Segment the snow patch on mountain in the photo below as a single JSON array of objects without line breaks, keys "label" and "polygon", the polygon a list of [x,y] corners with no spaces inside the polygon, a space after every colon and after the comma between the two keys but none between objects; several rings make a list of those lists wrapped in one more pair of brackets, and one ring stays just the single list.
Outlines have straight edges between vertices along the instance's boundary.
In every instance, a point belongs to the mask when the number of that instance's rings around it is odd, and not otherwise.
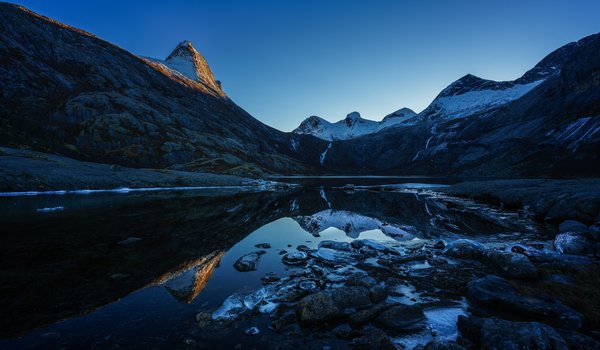
[{"label": "snow patch on mountain", "polygon": [[544,81],[543,79],[525,84],[515,84],[509,87],[496,89],[488,88],[480,90],[473,88],[472,90],[451,95],[440,94],[422,114],[429,117],[439,117],[447,120],[461,118],[497,108],[521,97]]},{"label": "snow patch on mountain", "polygon": [[415,112],[407,108],[403,108],[386,116],[383,120],[378,122],[371,120],[363,119],[358,112],[352,112],[344,119],[334,123],[329,122],[317,116],[312,116],[303,121],[298,128],[293,131],[293,133],[300,134],[309,134],[328,141],[339,140],[345,140],[377,132],[394,125],[397,125],[417,115]]}]

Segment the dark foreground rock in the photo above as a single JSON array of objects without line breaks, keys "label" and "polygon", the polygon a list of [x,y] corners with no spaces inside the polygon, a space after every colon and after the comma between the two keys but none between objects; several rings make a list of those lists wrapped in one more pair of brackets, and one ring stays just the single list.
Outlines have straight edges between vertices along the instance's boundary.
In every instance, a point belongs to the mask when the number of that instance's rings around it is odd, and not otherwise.
[{"label": "dark foreground rock", "polygon": [[583,324],[583,319],[582,315],[555,299],[544,298],[544,299],[522,295],[504,279],[497,276],[491,275],[469,282],[467,289],[467,296],[470,302],[477,306],[497,312],[503,315],[524,317],[528,319],[544,321],[558,327],[571,330],[577,330],[581,328]]},{"label": "dark foreground rock", "polygon": [[302,326],[320,326],[324,323],[341,319],[347,316],[346,308],[360,308],[370,305],[371,301],[368,288],[354,286],[352,287],[336,288],[315,293],[304,298],[299,302],[296,308],[296,314]]},{"label": "dark foreground rock", "polygon": [[458,326],[461,333],[475,344],[482,349],[495,349],[499,350],[520,349],[547,349],[566,350],[570,348],[567,344],[555,329],[545,324],[536,322],[513,322],[495,318],[482,319],[474,317],[468,318],[464,316],[459,316]]}]

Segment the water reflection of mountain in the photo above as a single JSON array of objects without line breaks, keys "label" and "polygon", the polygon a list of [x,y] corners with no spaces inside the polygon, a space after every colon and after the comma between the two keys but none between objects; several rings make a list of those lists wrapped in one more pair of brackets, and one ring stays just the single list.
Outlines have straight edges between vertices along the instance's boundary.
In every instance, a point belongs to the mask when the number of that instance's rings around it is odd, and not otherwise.
[{"label": "water reflection of mountain", "polygon": [[[355,237],[368,230],[377,229],[396,239],[427,238],[459,233],[468,234],[490,233],[510,230],[511,221],[517,217],[503,218],[491,209],[471,203],[451,200],[443,197],[411,193],[301,189],[294,192],[276,193],[169,193],[144,195],[94,196],[64,199],[64,211],[32,215],[17,215],[1,219],[2,227],[11,227],[11,235],[0,235],[0,281],[2,285],[0,296],[4,313],[13,316],[0,321],[1,337],[16,336],[36,327],[87,312],[125,296],[145,286],[163,283],[172,296],[182,302],[189,303],[202,292],[223,254],[243,238],[264,225],[283,217],[292,217],[309,233],[316,234],[329,227],[336,227]],[[76,209],[79,200],[85,201],[85,208]],[[30,202],[25,208],[40,206]]]},{"label": "water reflection of mountain", "polygon": [[[88,205],[86,210],[78,210],[66,205],[63,212],[3,218],[2,227],[10,227],[10,234],[0,235],[0,283],[0,298],[5,316],[0,323],[0,337],[16,336],[30,329],[89,311],[111,302],[145,286],[163,281],[209,257],[215,257],[258,228],[283,215],[277,202],[279,194],[266,192],[219,195],[215,194],[190,196],[177,194],[114,197],[107,205],[104,196],[98,196],[101,206]],[[198,294],[204,283],[201,276],[192,294]],[[87,202],[94,198],[90,197],[81,197]]]}]

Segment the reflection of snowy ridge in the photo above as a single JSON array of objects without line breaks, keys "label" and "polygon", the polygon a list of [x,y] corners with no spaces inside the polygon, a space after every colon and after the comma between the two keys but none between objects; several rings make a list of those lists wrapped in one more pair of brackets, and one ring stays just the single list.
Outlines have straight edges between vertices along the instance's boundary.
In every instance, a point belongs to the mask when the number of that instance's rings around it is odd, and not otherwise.
[{"label": "reflection of snowy ridge", "polygon": [[378,219],[343,210],[333,210],[329,209],[309,216],[300,216],[294,218],[304,230],[316,236],[321,232],[329,228],[336,228],[345,232],[347,236],[354,238],[359,237],[360,233],[372,230],[380,230],[386,235],[398,240],[405,240],[414,238],[414,236],[399,226],[387,224]]}]

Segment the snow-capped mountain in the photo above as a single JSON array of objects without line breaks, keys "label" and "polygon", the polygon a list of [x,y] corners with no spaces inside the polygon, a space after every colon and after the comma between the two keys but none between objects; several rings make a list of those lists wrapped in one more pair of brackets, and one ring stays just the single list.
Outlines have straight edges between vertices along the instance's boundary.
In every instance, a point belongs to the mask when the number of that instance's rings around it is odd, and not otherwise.
[{"label": "snow-capped mountain", "polygon": [[190,41],[183,41],[177,45],[177,46],[165,60],[161,60],[150,58],[152,60],[165,66],[176,74],[180,74],[192,80],[208,86],[218,92],[222,92],[220,81],[216,80],[205,58],[195,49]]},{"label": "snow-capped mountain", "polygon": [[396,174],[459,174],[473,176],[536,176],[595,175],[600,174],[600,66],[600,33],[566,45],[551,53],[520,78],[513,81],[497,82],[468,75],[453,83],[441,92],[428,108],[414,118],[381,131],[353,139],[336,141],[328,150],[325,157],[314,157],[325,167],[348,173],[358,169],[362,172]]},{"label": "snow-capped mountain", "polygon": [[298,128],[292,132],[296,134],[306,134],[315,136],[322,139],[330,141],[337,140],[345,140],[377,132],[389,127],[400,123],[410,118],[414,117],[416,113],[408,108],[403,108],[388,115],[381,121],[364,120],[358,112],[353,112],[348,114],[345,119],[339,121],[334,123],[329,122],[317,116],[312,116],[303,121]]},{"label": "snow-capped mountain", "polygon": [[425,110],[419,113],[419,117],[412,120],[435,119],[451,120],[488,112],[505,105],[523,96],[547,79],[560,73],[560,68],[578,43],[570,43],[548,55],[533,68],[516,80],[499,82],[480,78],[471,74],[466,75],[451,84],[443,90],[439,94]]}]

